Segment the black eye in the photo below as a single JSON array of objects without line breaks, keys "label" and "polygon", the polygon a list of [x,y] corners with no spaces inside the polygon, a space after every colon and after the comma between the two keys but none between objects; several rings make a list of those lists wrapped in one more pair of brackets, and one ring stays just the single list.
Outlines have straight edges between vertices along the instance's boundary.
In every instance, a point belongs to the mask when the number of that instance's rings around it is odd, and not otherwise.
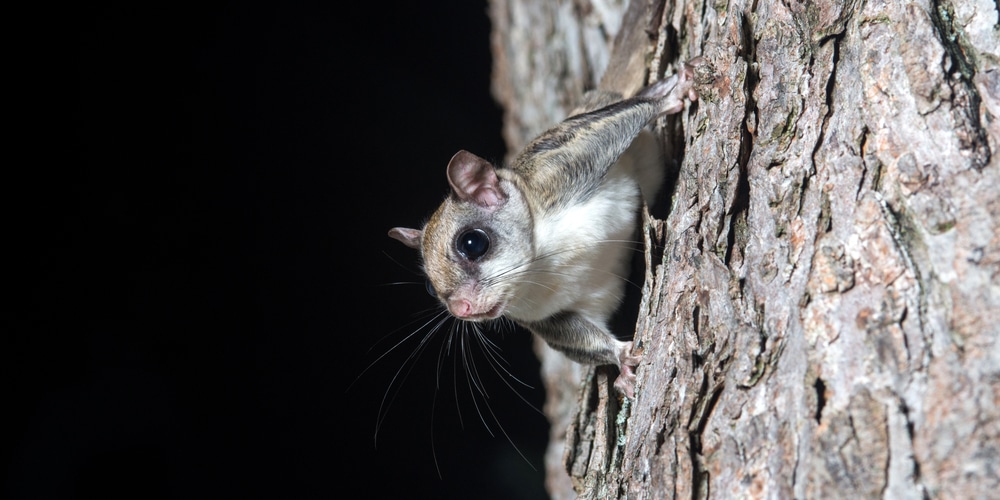
[{"label": "black eye", "polygon": [[489,250],[490,244],[489,238],[483,230],[479,229],[472,229],[464,232],[459,236],[456,242],[456,246],[459,253],[464,257],[470,260],[475,260],[483,256]]},{"label": "black eye", "polygon": [[425,285],[427,293],[433,297],[437,297],[437,293],[432,284],[430,280],[426,280]]}]

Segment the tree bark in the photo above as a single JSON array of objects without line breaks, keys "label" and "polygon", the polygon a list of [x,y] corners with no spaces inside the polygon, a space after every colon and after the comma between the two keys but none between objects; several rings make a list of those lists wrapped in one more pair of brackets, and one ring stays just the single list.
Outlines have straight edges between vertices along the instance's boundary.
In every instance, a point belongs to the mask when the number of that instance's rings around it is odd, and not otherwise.
[{"label": "tree bark", "polygon": [[511,153],[564,116],[583,92],[596,86],[629,94],[695,56],[705,57],[712,71],[699,87],[700,99],[678,116],[656,124],[677,167],[671,168],[666,212],[646,219],[647,275],[634,339],[642,355],[635,401],[622,401],[612,388],[613,367],[581,368],[539,344],[552,436],[546,467],[552,498],[820,498],[849,496],[903,498],[994,498],[1000,488],[1000,88],[1000,5],[987,0],[800,2],[702,1],[491,0],[495,95],[506,110],[504,132]]}]

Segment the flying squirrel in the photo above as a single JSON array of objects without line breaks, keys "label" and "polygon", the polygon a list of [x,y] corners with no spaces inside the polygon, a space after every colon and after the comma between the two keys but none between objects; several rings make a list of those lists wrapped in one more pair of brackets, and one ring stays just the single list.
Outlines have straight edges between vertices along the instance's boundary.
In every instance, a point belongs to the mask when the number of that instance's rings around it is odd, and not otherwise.
[{"label": "flying squirrel", "polygon": [[588,91],[581,106],[559,124],[539,135],[504,169],[465,150],[457,152],[446,166],[451,192],[421,229],[397,227],[389,230],[389,236],[420,251],[430,293],[438,298],[452,316],[462,321],[483,322],[503,316],[519,324],[574,361],[592,365],[615,364],[621,371],[614,385],[629,398],[634,398],[635,370],[641,358],[632,354],[632,342],[619,340],[608,328],[608,320],[621,304],[637,231],[637,215],[644,200],[654,201],[664,177],[664,159],[658,140],[645,126],[656,117],[681,111],[685,100],[699,98],[693,86],[695,60],[682,65],[678,73],[649,85],[631,99],[606,91]]}]

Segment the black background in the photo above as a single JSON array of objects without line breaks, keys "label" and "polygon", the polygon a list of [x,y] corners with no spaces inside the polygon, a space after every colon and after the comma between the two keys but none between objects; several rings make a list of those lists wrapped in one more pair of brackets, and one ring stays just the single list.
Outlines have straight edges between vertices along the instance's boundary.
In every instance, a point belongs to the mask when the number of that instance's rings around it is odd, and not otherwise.
[{"label": "black background", "polygon": [[17,251],[8,268],[26,269],[26,280],[7,280],[14,297],[6,305],[2,366],[5,384],[4,497],[10,498],[543,498],[542,454],[549,427],[537,410],[544,398],[528,333],[489,334],[510,364],[499,377],[475,341],[457,335],[447,344],[450,323],[433,335],[422,324],[440,310],[425,292],[415,253],[385,235],[392,225],[418,226],[447,192],[443,167],[459,148],[496,160],[504,156],[500,111],[489,94],[489,25],[485,1],[296,5],[257,2],[146,5],[65,10],[35,31],[30,43],[53,43],[52,57],[33,58],[29,69],[7,77],[36,88],[14,138],[39,136],[42,140],[19,168],[29,176],[5,187],[7,248]]}]

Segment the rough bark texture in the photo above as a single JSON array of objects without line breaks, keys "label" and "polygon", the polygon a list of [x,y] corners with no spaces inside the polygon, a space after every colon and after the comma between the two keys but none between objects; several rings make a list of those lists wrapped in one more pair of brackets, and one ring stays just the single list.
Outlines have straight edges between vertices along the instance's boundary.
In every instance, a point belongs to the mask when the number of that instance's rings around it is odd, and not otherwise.
[{"label": "rough bark texture", "polygon": [[638,370],[637,400],[623,404],[610,386],[614,369],[580,367],[539,345],[553,430],[547,468],[552,498],[714,498],[781,497],[995,498],[1000,488],[1000,137],[1000,7],[991,0],[801,2],[797,1],[634,2],[493,0],[495,94],[506,110],[505,136],[511,151],[562,117],[585,90],[597,86],[630,93],[691,57],[704,56],[715,80],[701,86],[701,98],[678,118],[658,124],[677,161],[664,220],[648,219],[649,265],[636,335],[645,359]]}]

